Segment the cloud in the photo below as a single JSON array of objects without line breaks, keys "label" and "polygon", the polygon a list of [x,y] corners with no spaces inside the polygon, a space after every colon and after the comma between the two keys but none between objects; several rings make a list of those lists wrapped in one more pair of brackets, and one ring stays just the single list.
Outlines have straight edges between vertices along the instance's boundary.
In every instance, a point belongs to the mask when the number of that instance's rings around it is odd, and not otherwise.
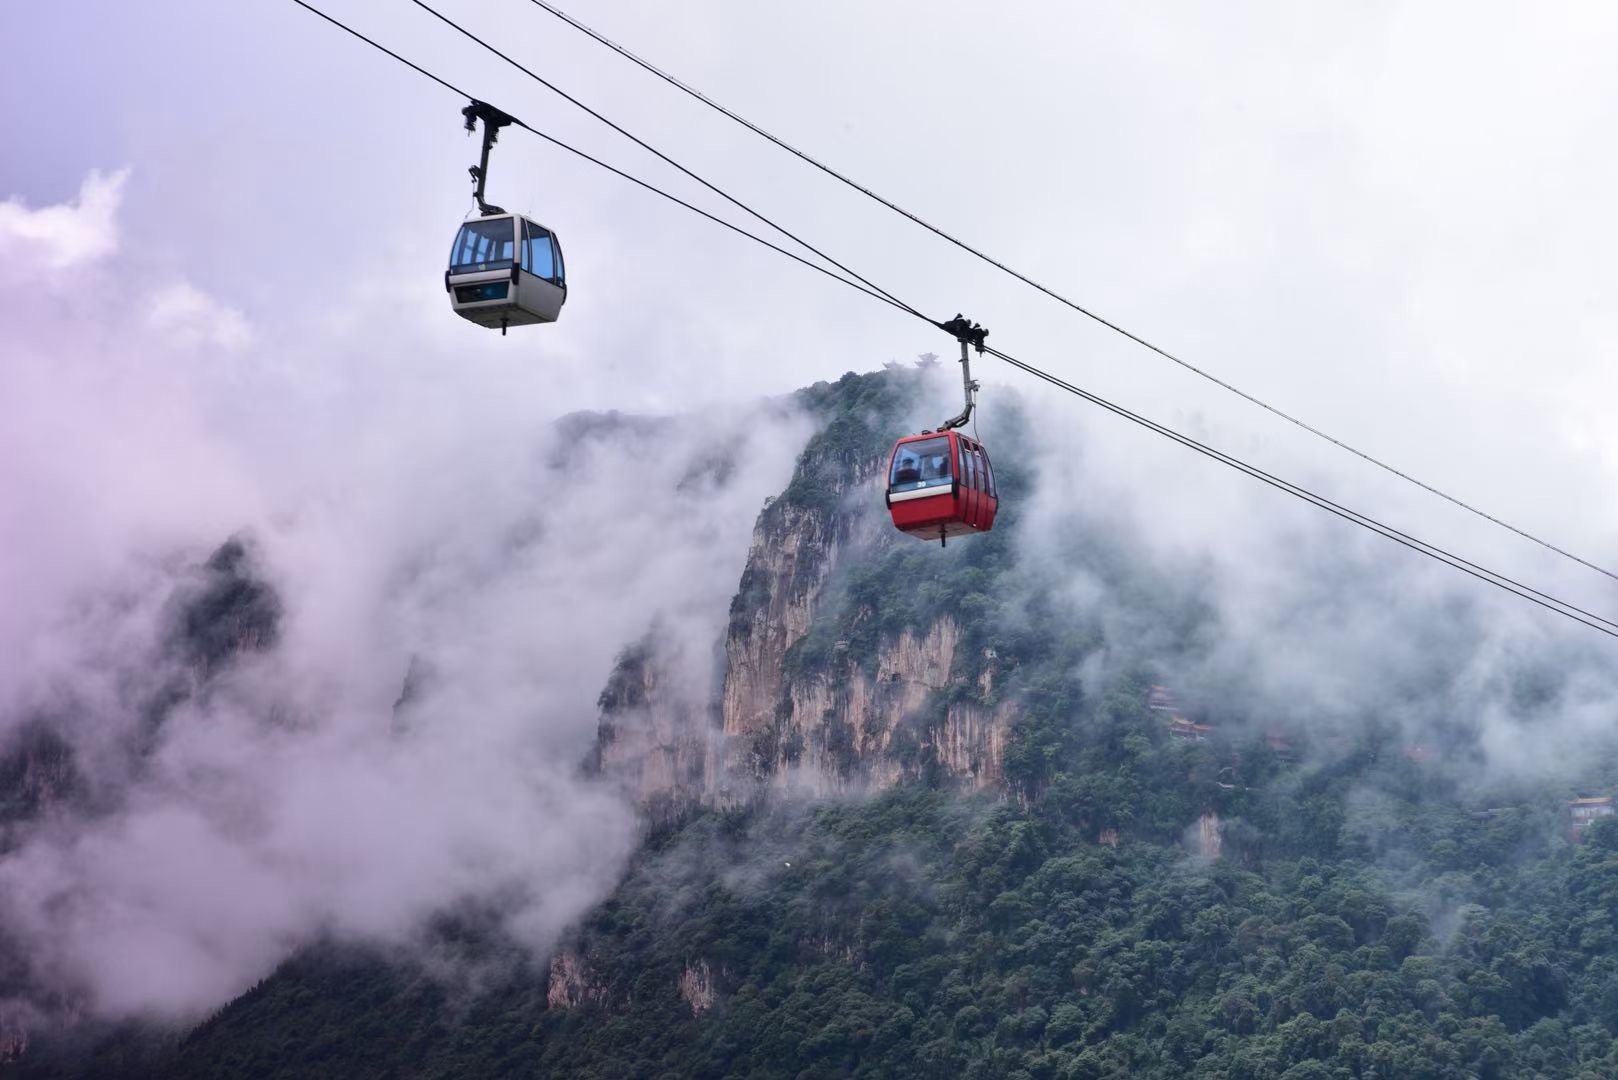
[{"label": "cloud", "polygon": [[41,263],[53,270],[63,270],[106,259],[117,251],[120,240],[117,219],[130,170],[126,168],[107,174],[94,170],[85,177],[76,200],[31,210],[15,197],[0,203],[0,259]]},{"label": "cloud", "polygon": [[149,325],[179,346],[191,348],[209,346],[230,350],[242,348],[252,340],[253,334],[250,324],[241,312],[225,305],[188,283],[178,282],[162,288],[151,298]]},{"label": "cloud", "polygon": [[[1039,393],[1028,397],[1030,460],[1038,479],[1025,507],[1015,587],[1051,590],[1069,616],[1104,628],[1107,652],[1088,670],[1098,681],[1151,664],[1189,700],[1214,709],[1225,719],[1320,736],[1383,726],[1439,750],[1433,765],[1470,784],[1512,779],[1567,784],[1591,767],[1618,711],[1618,678],[1611,666],[1611,639],[1189,453],[1118,425],[1072,426],[1073,406],[1059,397]],[[1464,546],[1450,539],[1458,513],[1433,508],[1427,497],[1328,472],[1319,453],[1304,445],[1279,462],[1226,426],[1194,415],[1167,420],[1351,506],[1368,508],[1396,527],[1449,544],[1465,556],[1612,618],[1618,615],[1612,592],[1580,568],[1531,550],[1500,530],[1466,525]],[[983,432],[992,451],[999,431]]]},{"label": "cloud", "polygon": [[[435,916],[470,900],[490,905],[513,940],[539,951],[612,886],[638,834],[631,805],[577,772],[596,736],[596,700],[620,649],[656,619],[689,642],[717,641],[760,504],[785,483],[808,426],[791,409],[756,402],[677,418],[559,417],[547,396],[514,392],[510,364],[446,364],[321,337],[241,338],[228,371],[190,344],[221,345],[215,328],[186,341],[193,320],[231,305],[172,291],[180,337],[155,329],[141,297],[88,310],[58,292],[4,307],[11,355],[0,374],[0,550],[0,759],[32,724],[48,723],[70,747],[82,792],[0,838],[0,956],[21,945],[37,1003],[68,1002],[97,1016],[195,1017],[248,987],[301,944],[323,937],[411,946]],[[246,536],[251,580],[275,594],[276,634],[223,633],[242,645],[219,665],[173,643],[219,571],[202,567],[223,539]],[[712,651],[691,647],[684,680],[697,694],[711,686]],[[409,700],[394,709],[412,669]]]}]

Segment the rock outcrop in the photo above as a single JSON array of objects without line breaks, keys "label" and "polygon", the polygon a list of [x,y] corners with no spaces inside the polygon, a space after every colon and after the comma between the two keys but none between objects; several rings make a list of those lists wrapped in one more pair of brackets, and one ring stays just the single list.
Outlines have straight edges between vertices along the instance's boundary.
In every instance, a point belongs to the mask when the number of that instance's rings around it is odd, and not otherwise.
[{"label": "rock outcrop", "polygon": [[[1009,702],[990,707],[971,697],[953,701],[951,691],[961,685],[960,626],[948,614],[934,621],[925,632],[906,630],[879,645],[874,658],[865,663],[840,653],[826,670],[794,676],[778,676],[773,687],[779,704],[770,722],[775,759],[758,761],[762,777],[777,786],[790,785],[820,796],[855,786],[886,786],[930,768],[976,789],[998,784],[1005,740],[1015,710]],[[727,734],[757,734],[727,727]]]},{"label": "rock outcrop", "polygon": [[582,956],[571,948],[564,948],[553,955],[549,968],[547,991],[547,1002],[550,1008],[576,1008],[586,1004],[599,1003],[605,1000],[605,992]]},{"label": "rock outcrop", "polygon": [[699,961],[694,964],[687,964],[679,977],[678,988],[680,994],[690,1007],[694,1016],[699,1016],[713,1007],[716,995],[713,974],[707,961]]},{"label": "rock outcrop", "polygon": [[660,627],[655,627],[645,637],[622,653],[599,699],[600,716],[596,746],[590,770],[617,782],[625,793],[638,802],[653,825],[664,823],[701,800],[708,787],[707,778],[713,768],[713,734],[705,711],[690,687],[683,685],[677,673],[679,643],[671,642]]},{"label": "rock outcrop", "polygon": [[1201,815],[1196,826],[1196,837],[1194,845],[1199,855],[1205,858],[1218,859],[1222,853],[1223,838],[1221,821],[1217,813],[1210,811]]},{"label": "rock outcrop", "polygon": [[[862,639],[856,648],[841,640],[809,651],[810,638],[838,620],[880,623],[882,611],[851,605],[839,588],[853,569],[881,558],[894,544],[915,544],[893,532],[883,511],[883,483],[894,418],[833,411],[824,429],[806,447],[788,489],[765,505],[756,523],[724,638],[718,692],[706,700],[667,692],[657,632],[624,653],[602,696],[596,766],[619,779],[653,819],[693,804],[734,805],[787,789],[812,795],[893,784],[907,776],[947,777],[977,789],[998,785],[1016,702],[999,698],[992,650],[967,650],[960,622],[948,611],[906,627]],[[832,389],[857,396],[878,375],[846,378]]]}]

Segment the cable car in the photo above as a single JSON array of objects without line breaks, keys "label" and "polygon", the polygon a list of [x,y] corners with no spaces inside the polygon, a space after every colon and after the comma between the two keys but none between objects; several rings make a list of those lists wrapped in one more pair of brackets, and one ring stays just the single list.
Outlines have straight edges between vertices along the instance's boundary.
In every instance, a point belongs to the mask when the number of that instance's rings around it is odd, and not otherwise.
[{"label": "cable car", "polygon": [[992,468],[983,445],[958,431],[972,419],[979,384],[971,376],[969,346],[983,354],[988,330],[958,314],[950,321],[934,324],[957,338],[960,344],[964,399],[964,411],[939,425],[938,429],[898,439],[890,458],[886,503],[896,528],[924,540],[938,539],[942,546],[948,537],[990,531],[999,506]]},{"label": "cable car", "polygon": [[499,214],[466,221],[455,238],[444,280],[455,313],[485,327],[498,328],[556,322],[567,294],[562,252],[555,236],[547,229],[518,214]]},{"label": "cable car", "polygon": [[920,539],[946,541],[948,537],[990,531],[999,505],[989,457],[980,443],[952,429],[899,438],[891,454],[886,502],[896,528]]},{"label": "cable car", "polygon": [[477,324],[501,330],[502,336],[509,327],[556,321],[568,294],[560,243],[551,231],[529,219],[485,201],[490,152],[501,128],[517,122],[513,117],[484,102],[474,100],[462,110],[467,132],[474,132],[479,119],[484,123],[480,163],[469,168],[480,218],[464,222],[454,241],[443,281],[456,313]]}]

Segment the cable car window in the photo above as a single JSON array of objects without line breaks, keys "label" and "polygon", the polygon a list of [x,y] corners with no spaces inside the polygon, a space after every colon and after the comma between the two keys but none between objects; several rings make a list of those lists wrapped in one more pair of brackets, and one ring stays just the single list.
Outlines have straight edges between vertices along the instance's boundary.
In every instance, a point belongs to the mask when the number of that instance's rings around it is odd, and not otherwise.
[{"label": "cable car window", "polygon": [[565,269],[561,250],[559,244],[555,240],[553,235],[552,245],[555,259],[556,271],[553,281],[560,286],[565,286]]},{"label": "cable car window", "polygon": [[890,479],[890,489],[896,491],[949,483],[951,479],[949,440],[946,436],[931,439],[900,444],[894,457]]},{"label": "cable car window", "polygon": [[525,223],[525,229],[532,229],[526,243],[525,263],[531,273],[548,280],[554,280],[558,277],[554,256],[554,247],[551,236],[546,230],[538,226],[530,226]]},{"label": "cable car window", "polygon": [[532,267],[530,256],[531,223],[523,219],[521,223],[521,236],[519,248],[520,252],[520,268],[526,272],[532,272]]},{"label": "cable car window", "polygon": [[464,224],[453,245],[450,263],[450,272],[465,272],[509,268],[515,255],[515,229],[511,218],[472,221]]},{"label": "cable car window", "polygon": [[984,457],[985,474],[987,482],[987,493],[992,497],[998,498],[991,464],[985,452]]}]

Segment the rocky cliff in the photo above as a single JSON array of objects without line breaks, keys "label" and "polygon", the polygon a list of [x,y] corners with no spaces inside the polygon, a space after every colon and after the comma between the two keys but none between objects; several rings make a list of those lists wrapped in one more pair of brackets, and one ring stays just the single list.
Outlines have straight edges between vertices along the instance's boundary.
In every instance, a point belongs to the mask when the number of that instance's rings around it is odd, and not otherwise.
[{"label": "rocky cliff", "polygon": [[919,379],[912,373],[889,371],[845,378],[808,392],[822,427],[806,446],[789,486],[759,514],[722,643],[717,690],[697,701],[664,692],[663,643],[655,632],[624,653],[602,696],[597,767],[618,777],[654,819],[683,804],[735,805],[775,790],[815,795],[891,785],[908,776],[931,775],[980,789],[999,783],[1008,733],[1016,715],[1015,697],[1002,697],[994,649],[965,634],[950,596],[972,596],[986,574],[971,545],[996,542],[981,537],[945,551],[899,535],[888,524],[881,491],[892,437],[915,426],[906,408]]},{"label": "rocky cliff", "polygon": [[601,713],[596,747],[589,770],[615,778],[623,790],[638,803],[650,823],[660,824],[675,820],[684,809],[701,802],[716,768],[714,733],[702,707],[674,672],[680,647],[662,626],[656,626],[621,654],[598,703]]}]

